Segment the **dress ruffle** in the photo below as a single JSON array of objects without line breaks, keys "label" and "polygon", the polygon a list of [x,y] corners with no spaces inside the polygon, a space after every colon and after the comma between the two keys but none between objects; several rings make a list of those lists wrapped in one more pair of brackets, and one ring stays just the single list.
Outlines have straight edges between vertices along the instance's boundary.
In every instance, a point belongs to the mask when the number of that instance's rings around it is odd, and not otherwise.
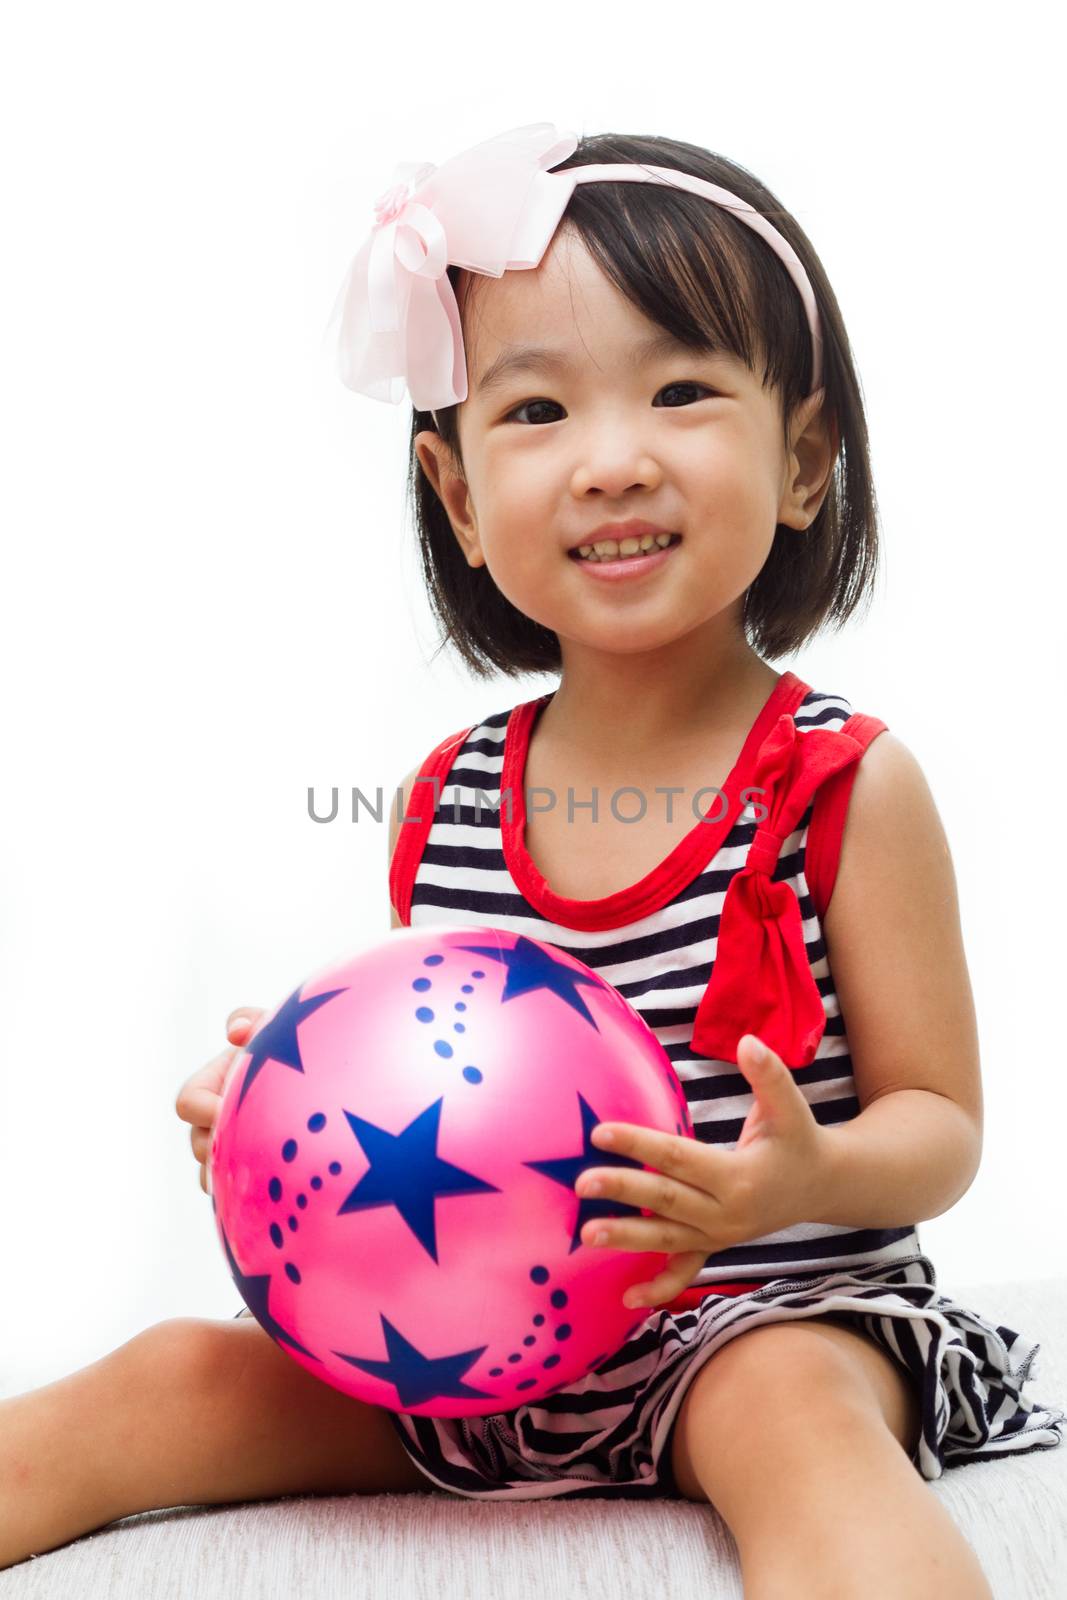
[{"label": "dress ruffle", "polygon": [[677,1494],[670,1465],[670,1430],[690,1382],[713,1352],[744,1330],[760,1324],[831,1314],[851,1319],[913,1375],[921,1403],[922,1427],[912,1461],[925,1480],[937,1480],[947,1468],[1061,1444],[1067,1429],[1067,1413],[1055,1405],[1023,1394],[1041,1345],[938,1292],[932,1261],[921,1253],[898,1261],[796,1279],[782,1278],[736,1296],[709,1294],[698,1308],[674,1313],[657,1307],[616,1352],[581,1380],[537,1402],[491,1416],[450,1419],[389,1412],[408,1453],[435,1487],[469,1497],[527,1499],[561,1495],[642,1498]]}]

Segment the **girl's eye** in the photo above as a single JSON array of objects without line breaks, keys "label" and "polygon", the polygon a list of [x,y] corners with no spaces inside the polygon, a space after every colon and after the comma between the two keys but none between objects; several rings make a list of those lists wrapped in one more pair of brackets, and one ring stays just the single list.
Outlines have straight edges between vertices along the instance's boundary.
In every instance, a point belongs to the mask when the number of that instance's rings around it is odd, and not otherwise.
[{"label": "girl's eye", "polygon": [[[558,404],[544,399],[533,399],[522,403],[506,415],[505,421],[518,417],[518,413],[530,407],[542,407],[546,406],[550,408],[554,406],[559,409]],[[549,421],[554,420],[549,417]]]},{"label": "girl's eye", "polygon": [[[701,391],[705,394],[711,394],[715,392],[706,386],[695,381],[683,381],[669,384],[658,392],[662,395],[678,390]],[[507,414],[505,421],[517,417],[518,413],[530,407],[548,406],[557,410],[562,410],[558,403],[544,399],[532,399],[524,402]],[[674,406],[668,406],[667,409],[674,409]],[[544,420],[550,421],[555,419],[549,418]]]},{"label": "girl's eye", "polygon": [[706,386],[695,381],[679,381],[666,386],[660,393],[665,394],[672,391],[683,390],[701,390],[706,394],[710,394],[715,393]]}]

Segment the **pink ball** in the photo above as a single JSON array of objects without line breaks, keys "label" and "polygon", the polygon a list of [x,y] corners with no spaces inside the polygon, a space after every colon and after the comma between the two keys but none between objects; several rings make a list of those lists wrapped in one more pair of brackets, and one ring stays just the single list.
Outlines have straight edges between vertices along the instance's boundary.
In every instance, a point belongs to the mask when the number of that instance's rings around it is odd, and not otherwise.
[{"label": "pink ball", "polygon": [[574,1184],[585,1168],[643,1165],[590,1143],[601,1121],[629,1122],[692,1138],[693,1130],[681,1085],[653,1031],[609,983],[557,946],[493,927],[446,925],[402,930],[303,984],[259,1027],[227,1074],[211,1152],[210,1181],[218,1233],[237,1288],[262,1327],[291,1358],[329,1384],[368,1403],[414,1415],[453,1417],[503,1413],[577,1381],[614,1352],[651,1311],[622,1305],[625,1289],[656,1277],[667,1255],[583,1245],[580,1231],[592,1217],[653,1214],[613,1199],[578,1197]]}]

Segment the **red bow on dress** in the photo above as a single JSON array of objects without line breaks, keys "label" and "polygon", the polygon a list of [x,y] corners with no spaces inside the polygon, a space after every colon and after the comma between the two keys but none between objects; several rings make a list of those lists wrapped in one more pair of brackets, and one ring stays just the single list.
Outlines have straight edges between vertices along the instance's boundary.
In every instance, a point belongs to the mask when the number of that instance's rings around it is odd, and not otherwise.
[{"label": "red bow on dress", "polygon": [[793,716],[783,712],[759,748],[751,788],[770,814],[757,830],[744,865],[731,879],[722,909],[711,977],[697,1010],[691,1045],[695,1053],[736,1063],[738,1039],[747,1031],[758,1035],[791,1069],[811,1064],[827,1021],[821,996],[808,962],[798,899],[790,883],[772,880],[783,843],[797,828],[820,783],[863,755],[865,747],[848,734],[824,728],[798,732]]}]

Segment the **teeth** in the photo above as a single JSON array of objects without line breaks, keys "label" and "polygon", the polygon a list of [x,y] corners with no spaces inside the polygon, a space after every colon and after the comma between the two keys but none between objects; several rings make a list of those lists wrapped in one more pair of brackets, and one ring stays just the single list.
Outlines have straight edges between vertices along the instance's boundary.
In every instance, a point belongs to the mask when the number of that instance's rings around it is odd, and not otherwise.
[{"label": "teeth", "polygon": [[582,559],[595,560],[625,558],[650,551],[654,546],[664,548],[671,543],[673,535],[666,533],[655,535],[648,534],[639,539],[631,536],[621,541],[605,540],[579,547],[579,554]]}]

